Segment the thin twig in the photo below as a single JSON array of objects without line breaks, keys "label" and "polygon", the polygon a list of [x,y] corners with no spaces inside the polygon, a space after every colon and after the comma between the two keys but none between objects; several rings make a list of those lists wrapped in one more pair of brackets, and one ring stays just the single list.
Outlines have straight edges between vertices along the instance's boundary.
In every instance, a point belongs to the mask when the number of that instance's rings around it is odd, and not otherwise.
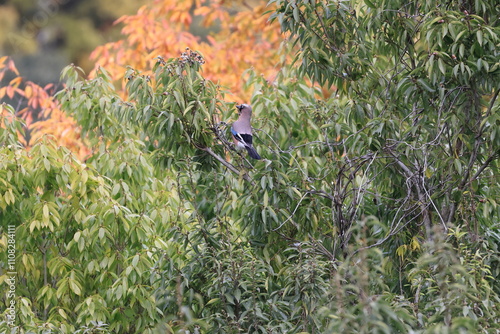
[{"label": "thin twig", "polygon": [[[230,163],[225,160],[214,152],[208,147],[204,147],[206,148],[199,148],[202,150],[208,153],[209,154],[221,163],[227,168],[234,173],[238,175],[240,175],[241,174],[239,170]],[[248,174],[245,173],[241,175],[245,181],[249,182],[254,186],[256,185],[255,184]]]},{"label": "thin twig", "polygon": [[295,208],[288,218],[280,224],[277,228],[273,229],[273,231],[275,231],[279,229],[292,218],[295,214],[295,213],[299,207],[301,203],[305,197],[308,193],[309,192],[305,192],[299,201]]}]

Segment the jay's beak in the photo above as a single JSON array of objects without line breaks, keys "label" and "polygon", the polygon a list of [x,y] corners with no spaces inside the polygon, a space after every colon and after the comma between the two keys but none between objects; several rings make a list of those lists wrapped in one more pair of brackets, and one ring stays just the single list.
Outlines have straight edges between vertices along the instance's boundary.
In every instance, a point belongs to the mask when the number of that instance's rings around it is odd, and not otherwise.
[{"label": "jay's beak", "polygon": [[242,112],[241,111],[243,107],[243,105],[236,105],[236,107],[238,110],[238,112]]}]

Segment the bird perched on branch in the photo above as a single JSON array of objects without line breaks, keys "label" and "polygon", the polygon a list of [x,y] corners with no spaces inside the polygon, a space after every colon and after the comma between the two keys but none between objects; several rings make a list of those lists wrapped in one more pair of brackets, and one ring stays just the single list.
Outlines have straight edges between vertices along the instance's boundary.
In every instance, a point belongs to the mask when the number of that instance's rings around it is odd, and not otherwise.
[{"label": "bird perched on branch", "polygon": [[239,112],[239,116],[238,120],[234,122],[231,128],[231,131],[236,148],[240,149],[245,148],[251,158],[259,160],[262,159],[255,149],[252,144],[252,130],[250,120],[251,120],[252,110],[251,106],[246,104],[235,105]]}]

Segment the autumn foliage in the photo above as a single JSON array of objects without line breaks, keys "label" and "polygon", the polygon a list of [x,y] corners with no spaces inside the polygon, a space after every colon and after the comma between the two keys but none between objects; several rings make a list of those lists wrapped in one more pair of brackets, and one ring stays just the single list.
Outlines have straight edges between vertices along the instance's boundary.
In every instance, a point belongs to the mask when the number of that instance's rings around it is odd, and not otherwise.
[{"label": "autumn foliage", "polygon": [[[115,23],[122,24],[123,39],[96,47],[91,57],[96,63],[96,68],[104,67],[116,82],[125,86],[125,81],[121,81],[128,65],[148,75],[159,56],[166,58],[178,56],[188,48],[195,50],[203,55],[207,63],[203,70],[204,77],[218,83],[227,90],[226,99],[240,102],[248,101],[251,92],[244,88],[244,72],[251,68],[268,79],[272,79],[277,71],[280,60],[278,53],[282,40],[279,25],[268,21],[266,1],[253,1],[250,5],[247,1],[165,0],[157,0],[153,5],[143,6],[136,14],[123,16]],[[36,140],[45,135],[52,135],[56,140],[58,145],[68,147],[81,158],[87,155],[88,151],[81,139],[78,128],[73,120],[61,112],[57,102],[52,95],[56,89],[52,84],[42,87],[23,79],[11,59],[4,57],[0,59],[0,79],[7,71],[16,76],[7,86],[0,88],[0,99],[6,98],[20,100],[20,107],[16,112],[26,121],[27,136],[21,140],[27,146],[32,145]],[[208,34],[202,38],[188,31],[195,20]],[[89,76],[96,76],[94,71]]]},{"label": "autumn foliage", "polygon": [[[243,88],[242,76],[247,69],[251,68],[268,78],[272,78],[278,70],[276,66],[280,60],[278,52],[282,38],[278,24],[269,24],[264,1],[258,1],[256,6],[248,6],[244,1],[156,0],[154,6],[143,6],[136,15],[124,16],[117,21],[124,24],[124,39],[98,47],[91,55],[98,65],[106,68],[113,78],[118,79],[123,78],[125,66],[145,71],[150,70],[156,61],[156,56],[176,57],[188,47],[202,53],[208,65],[204,67],[203,74],[205,78],[218,82],[229,89],[230,98],[240,101],[248,99],[251,94]],[[203,18],[201,23],[209,33],[205,40],[188,32],[195,16]]]},{"label": "autumn foliage", "polygon": [[[0,100],[8,99],[10,101],[18,101],[12,104],[16,107],[16,116],[23,118],[25,125],[24,134],[19,134],[19,141],[28,148],[43,136],[52,136],[59,146],[63,146],[69,148],[80,157],[86,156],[89,151],[83,143],[80,137],[80,133],[75,121],[64,113],[59,107],[58,101],[54,98],[53,94],[56,88],[54,84],[49,84],[42,87],[30,81],[27,81],[21,76],[12,59],[3,56],[0,60],[0,81],[7,75],[13,76],[8,85],[0,88]],[[3,115],[4,109],[0,108]]]}]

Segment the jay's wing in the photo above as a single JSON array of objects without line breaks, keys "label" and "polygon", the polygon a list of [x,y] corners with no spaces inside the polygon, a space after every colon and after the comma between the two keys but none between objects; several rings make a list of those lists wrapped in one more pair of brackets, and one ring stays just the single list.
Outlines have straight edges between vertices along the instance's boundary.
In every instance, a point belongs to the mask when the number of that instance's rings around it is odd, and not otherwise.
[{"label": "jay's wing", "polygon": [[231,127],[231,131],[235,140],[245,148],[250,156],[254,159],[260,160],[261,158],[257,151],[253,148],[252,143],[252,135],[250,134],[245,134],[239,133],[232,128]]},{"label": "jay's wing", "polygon": [[234,128],[231,128],[231,132],[236,140],[242,144],[246,147],[251,147],[252,145],[252,135],[250,134],[242,134],[235,131]]}]

